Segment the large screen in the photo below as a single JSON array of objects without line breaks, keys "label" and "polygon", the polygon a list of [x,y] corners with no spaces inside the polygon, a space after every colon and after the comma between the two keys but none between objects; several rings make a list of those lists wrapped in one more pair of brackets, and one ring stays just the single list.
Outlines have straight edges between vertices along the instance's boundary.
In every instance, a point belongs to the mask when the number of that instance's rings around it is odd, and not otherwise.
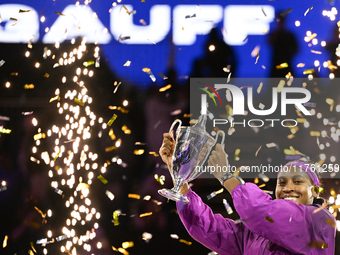
[{"label": "large screen", "polygon": [[[176,68],[178,80],[183,81],[192,75],[194,61],[204,56],[207,38],[212,28],[216,27],[221,39],[231,47],[236,61],[236,67],[231,77],[269,77],[272,58],[272,46],[269,42],[270,34],[278,28],[277,17],[285,17],[285,29],[295,38],[297,45],[291,64],[296,77],[305,77],[304,70],[314,68],[318,77],[327,77],[329,73],[327,61],[335,54],[327,46],[332,39],[339,19],[333,2],[316,0],[308,1],[248,1],[244,0],[182,1],[177,0],[163,1],[140,0],[136,1],[121,0],[115,1],[96,1],[86,0],[80,1],[12,0],[3,0],[0,5],[0,43],[15,43],[42,42],[48,44],[61,43],[79,36],[86,36],[88,43],[98,43],[101,48],[102,61],[107,61],[113,72],[124,81],[146,88],[151,84],[160,84],[170,68]],[[143,68],[149,68],[155,77],[151,80],[148,72],[143,72]],[[228,69],[225,76],[229,75]]]}]

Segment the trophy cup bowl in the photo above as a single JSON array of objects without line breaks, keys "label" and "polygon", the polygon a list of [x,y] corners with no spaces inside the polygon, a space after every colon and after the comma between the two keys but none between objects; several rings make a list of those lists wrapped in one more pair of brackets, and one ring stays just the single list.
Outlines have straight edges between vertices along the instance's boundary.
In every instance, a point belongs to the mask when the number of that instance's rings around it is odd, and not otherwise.
[{"label": "trophy cup bowl", "polygon": [[[170,190],[164,188],[158,191],[159,194],[174,201],[182,201],[185,203],[189,203],[188,198],[180,193],[180,188],[185,182],[189,182],[197,178],[202,172],[200,169],[205,162],[212,148],[216,143],[220,132],[222,135],[222,145],[224,142],[224,137],[225,135],[223,131],[218,131],[215,139],[205,131],[205,126],[199,125],[200,119],[194,127],[181,127],[181,120],[176,120],[172,125],[169,132],[170,133],[176,123],[180,123],[176,131],[176,143],[172,157],[171,168],[170,172],[174,181],[174,188]],[[206,116],[202,121],[204,125],[206,120]]]}]

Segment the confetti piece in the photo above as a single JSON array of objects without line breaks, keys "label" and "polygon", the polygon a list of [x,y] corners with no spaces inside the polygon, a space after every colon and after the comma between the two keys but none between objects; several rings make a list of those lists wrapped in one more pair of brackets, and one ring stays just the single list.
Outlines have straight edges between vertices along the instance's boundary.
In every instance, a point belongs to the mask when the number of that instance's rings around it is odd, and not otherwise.
[{"label": "confetti piece", "polygon": [[317,54],[322,54],[322,52],[320,51],[311,50],[312,53]]},{"label": "confetti piece", "polygon": [[108,152],[112,151],[118,148],[116,146],[112,146],[111,147],[107,147],[106,146],[105,151]]},{"label": "confetti piece", "polygon": [[312,10],[313,8],[313,6],[310,7],[305,11],[304,16],[306,16],[308,12]]},{"label": "confetti piece", "polygon": [[149,213],[144,213],[139,215],[140,218],[152,215],[152,212],[147,212]]},{"label": "confetti piece", "polygon": [[265,217],[265,218],[268,222],[273,223],[274,223],[274,220],[272,219],[268,216]]},{"label": "confetti piece", "polygon": [[126,249],[134,246],[134,242],[132,241],[126,241],[128,242],[123,242],[122,245],[123,248]]},{"label": "confetti piece", "polygon": [[312,107],[312,108],[316,107],[316,103],[311,102],[307,102],[307,103],[302,104],[307,107]]},{"label": "confetti piece", "polygon": [[335,228],[336,227],[336,223],[334,221],[329,218],[327,218],[326,221],[326,223],[330,225],[331,227]]},{"label": "confetti piece", "polygon": [[314,33],[309,36],[304,39],[306,40],[304,41],[309,42],[317,36],[317,35],[318,34]]},{"label": "confetti piece", "polygon": [[340,27],[340,21],[338,21],[337,24],[338,27]]},{"label": "confetti piece", "polygon": [[321,135],[319,131],[310,131],[310,136],[320,136]]},{"label": "confetti piece", "polygon": [[239,161],[240,157],[239,159],[239,155],[241,150],[240,149],[236,149],[234,155],[234,159],[235,161]]},{"label": "confetti piece", "polygon": [[285,17],[286,15],[292,11],[292,8],[288,8],[288,9],[284,11],[279,14],[281,17]]},{"label": "confetti piece", "polygon": [[260,146],[255,153],[255,156],[256,158],[259,152],[262,147],[262,145],[260,145]]},{"label": "confetti piece", "polygon": [[259,53],[257,53],[256,58],[255,64],[257,64],[259,57]]},{"label": "confetti piece", "polygon": [[223,199],[223,203],[226,210],[229,215],[233,213],[233,210],[232,209],[228,203],[226,199]]},{"label": "confetti piece", "polygon": [[284,62],[286,63],[281,63],[281,64],[276,66],[276,69],[283,69],[288,67],[288,63]]},{"label": "confetti piece", "polygon": [[0,126],[0,133],[6,134],[10,134],[12,130],[3,128],[4,127]]},{"label": "confetti piece", "polygon": [[287,136],[288,139],[292,139],[296,136],[292,134],[291,134]]},{"label": "confetti piece", "polygon": [[95,61],[91,60],[93,61],[89,61],[83,62],[83,65],[86,67],[90,66],[95,64]]},{"label": "confetti piece", "polygon": [[100,57],[97,57],[95,61],[95,67],[98,68],[100,67]]},{"label": "confetti piece", "polygon": [[34,84],[25,84],[24,87],[24,89],[34,89]]},{"label": "confetti piece", "polygon": [[186,14],[185,19],[192,18],[196,17],[196,14],[191,14],[193,15],[187,15]]},{"label": "confetti piece", "polygon": [[257,187],[261,188],[267,186],[265,185],[267,184],[262,184]]},{"label": "confetti piece", "polygon": [[[5,64],[5,61],[2,59],[0,62],[0,67]],[[1,22],[0,21],[0,23],[1,23]]]},{"label": "confetti piece", "polygon": [[123,7],[130,16],[130,14],[134,14],[137,12],[135,10],[130,12],[129,10],[128,12],[128,10],[123,4],[122,9]]},{"label": "confetti piece", "polygon": [[264,193],[272,195],[273,193],[273,191],[263,190],[261,191],[264,192]]},{"label": "confetti piece", "polygon": [[144,154],[144,149],[135,149],[134,152],[135,155],[140,155]]},{"label": "confetti piece", "polygon": [[258,87],[257,90],[258,95],[261,91],[263,86],[263,82],[261,82]]},{"label": "confetti piece", "polygon": [[45,133],[39,133],[35,135],[34,135],[33,139],[34,137],[34,141],[36,141],[42,139],[46,137]]},{"label": "confetti piece", "polygon": [[57,161],[56,160],[59,156],[61,152],[60,150],[54,158],[53,161]]},{"label": "confetti piece", "polygon": [[30,10],[25,10],[19,9],[19,13],[23,13],[30,12]]},{"label": "confetti piece", "polygon": [[171,116],[175,116],[181,114],[182,112],[182,110],[180,109],[178,109],[170,113]]},{"label": "confetti piece", "polygon": [[159,154],[155,152],[151,151],[153,152],[149,152],[149,154],[154,156],[157,157],[159,156]]},{"label": "confetti piece", "polygon": [[151,237],[153,237],[151,233],[145,232],[142,234],[142,239],[146,241],[147,242],[153,238]]},{"label": "confetti piece", "polygon": [[151,73],[151,69],[145,67],[145,68],[142,69],[142,71],[147,73],[150,77],[153,82],[157,81],[156,80],[156,79],[152,72]]},{"label": "confetti piece", "polygon": [[262,13],[263,11],[264,16],[267,16],[263,8],[264,7],[261,7]]},{"label": "confetti piece", "polygon": [[63,191],[57,188],[55,188],[55,192],[60,195],[64,194],[63,193]]},{"label": "confetti piece", "polygon": [[69,237],[66,235],[61,235],[55,238],[57,242],[67,239]]},{"label": "confetti piece", "polygon": [[106,184],[109,182],[101,175],[100,174],[97,178],[101,181],[102,181],[102,183]]},{"label": "confetti piece", "polygon": [[8,236],[6,234],[3,241],[3,247],[4,249],[7,245]]},{"label": "confetti piece", "polygon": [[163,92],[171,88],[172,86],[173,85],[170,84],[166,85],[166,86],[159,89],[159,92]]},{"label": "confetti piece", "polygon": [[45,218],[46,217],[46,213],[45,215],[40,209],[39,210],[36,206],[34,207],[37,212],[43,217],[41,218]]},{"label": "confetti piece", "polygon": [[27,116],[25,115],[29,115],[33,114],[33,111],[29,112],[23,112],[20,114]]},{"label": "confetti piece", "polygon": [[256,46],[255,47],[252,51],[251,54],[252,58],[253,57],[257,56],[259,52],[260,48],[260,46],[258,45]]},{"label": "confetti piece", "polygon": [[117,116],[116,114],[113,114],[112,118],[108,121],[107,125],[110,126],[111,126],[114,121],[116,120]]},{"label": "confetti piece", "polygon": [[91,188],[90,187],[90,185],[86,183],[80,182],[82,183],[79,183],[76,189],[78,191],[79,190],[83,190]]},{"label": "confetti piece", "polygon": [[261,103],[259,104],[259,108],[263,110],[265,107],[265,105]]},{"label": "confetti piece", "polygon": [[268,147],[266,148],[271,148],[276,147],[276,143],[269,143],[265,145]]},{"label": "confetti piece", "polygon": [[122,37],[120,36],[118,40],[118,41],[122,41],[127,40],[132,38],[130,36],[126,36]]},{"label": "confetti piece", "polygon": [[111,128],[108,134],[110,136],[111,140],[115,140],[116,138],[116,137],[112,128]]},{"label": "confetti piece", "polygon": [[138,194],[128,194],[128,197],[131,198],[139,200],[140,199],[140,195]]},{"label": "confetti piece", "polygon": [[125,125],[123,125],[122,128],[121,128],[124,133],[128,135],[129,134],[131,134],[131,130]]},{"label": "confetti piece", "polygon": [[34,255],[33,251],[32,250],[28,250],[28,254],[30,255]]},{"label": "confetti piece", "polygon": [[131,62],[132,61],[128,61],[122,66],[130,66]]},{"label": "confetti piece", "polygon": [[173,239],[179,239],[179,236],[176,234],[170,234],[170,237]]},{"label": "confetti piece", "polygon": [[10,118],[5,116],[0,116],[0,120],[6,121],[10,121]]},{"label": "confetti piece", "polygon": [[15,18],[13,18],[11,17],[10,20],[17,21],[19,20]]},{"label": "confetti piece", "polygon": [[165,80],[166,79],[167,79],[169,78],[160,72],[158,74],[161,78]]},{"label": "confetti piece", "polygon": [[82,106],[86,105],[85,104],[85,102],[82,102],[84,101],[77,99],[79,98],[75,98],[74,101],[76,103]]},{"label": "confetti piece", "polygon": [[55,13],[61,16],[67,16],[63,14],[62,13],[58,12],[56,12],[55,10]]},{"label": "confetti piece", "polygon": [[60,100],[60,96],[58,95],[54,97],[49,100],[49,103],[54,102],[52,101],[58,100],[59,101]]},{"label": "confetti piece", "polygon": [[113,220],[114,226],[118,226],[119,224],[119,216],[121,213],[121,211],[119,210],[117,210],[113,212]]},{"label": "confetti piece", "polygon": [[159,183],[162,185],[164,185],[165,180],[165,176],[164,175],[158,176],[158,174],[155,174],[154,177],[157,181]]},{"label": "confetti piece", "polygon": [[324,243],[319,241],[316,241],[312,242],[308,245],[312,248],[320,248],[325,249],[323,248],[328,248],[328,247],[327,243]]},{"label": "confetti piece", "polygon": [[181,242],[190,246],[192,243],[192,242],[187,241],[183,239],[179,239],[179,242]]},{"label": "confetti piece", "polygon": [[35,250],[33,242],[30,242],[31,247],[34,252],[37,253],[36,248]]}]

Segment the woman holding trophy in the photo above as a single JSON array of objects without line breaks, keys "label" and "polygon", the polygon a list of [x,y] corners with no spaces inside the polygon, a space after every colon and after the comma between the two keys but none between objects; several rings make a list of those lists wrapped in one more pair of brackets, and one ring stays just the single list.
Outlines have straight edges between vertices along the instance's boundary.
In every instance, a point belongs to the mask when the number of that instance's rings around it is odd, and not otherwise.
[{"label": "woman holding trophy", "polygon": [[[234,255],[243,254],[251,255],[276,254],[316,254],[333,255],[335,247],[335,218],[329,211],[320,205],[314,203],[317,199],[320,182],[317,172],[306,164],[300,161],[292,161],[285,165],[279,173],[276,188],[276,200],[272,199],[270,195],[263,192],[253,183],[246,183],[240,178],[228,172],[213,172],[214,176],[219,180],[222,186],[228,190],[232,197],[235,208],[241,219],[238,223],[230,219],[225,219],[219,214],[213,214],[212,210],[205,204],[197,194],[190,189],[186,182],[180,188],[180,192],[187,197],[190,202],[186,203],[177,202],[177,207],[180,218],[190,235],[196,240],[205,246],[221,255],[226,254]],[[163,161],[171,168],[170,164],[176,143],[169,133],[165,133],[162,146],[159,151]],[[208,160],[209,166],[221,167],[228,166],[228,159],[221,145],[217,143]]]}]

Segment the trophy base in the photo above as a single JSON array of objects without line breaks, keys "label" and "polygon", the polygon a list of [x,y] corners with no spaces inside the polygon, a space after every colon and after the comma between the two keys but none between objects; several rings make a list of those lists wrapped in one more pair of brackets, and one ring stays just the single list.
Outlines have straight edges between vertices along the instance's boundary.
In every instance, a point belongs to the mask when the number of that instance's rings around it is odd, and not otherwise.
[{"label": "trophy base", "polygon": [[172,190],[163,188],[164,189],[158,190],[158,192],[159,194],[165,197],[174,201],[180,202],[182,197],[182,201],[187,204],[188,203],[190,202],[187,197],[179,193],[177,193]]}]

